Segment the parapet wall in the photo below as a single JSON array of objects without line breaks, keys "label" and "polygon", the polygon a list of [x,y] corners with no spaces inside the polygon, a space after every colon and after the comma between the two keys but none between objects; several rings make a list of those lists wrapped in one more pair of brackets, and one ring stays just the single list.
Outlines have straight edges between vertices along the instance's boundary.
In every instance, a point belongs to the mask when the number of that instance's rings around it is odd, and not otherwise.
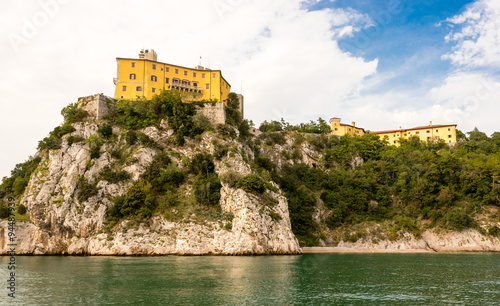
[{"label": "parapet wall", "polygon": [[97,94],[90,96],[82,97],[78,99],[78,107],[82,109],[88,111],[89,115],[97,119],[97,120],[101,120],[105,118],[108,114],[114,110],[116,101],[113,99],[102,94]]},{"label": "parapet wall", "polygon": [[[78,98],[78,107],[88,112],[90,116],[100,120],[104,119],[110,112],[114,111],[116,103],[116,100],[113,99],[102,94],[97,94],[89,96]],[[198,107],[197,112],[202,114],[208,118],[213,125],[221,124],[225,124],[227,116],[226,115],[226,107],[224,103],[205,103],[203,107]],[[240,102],[240,111],[243,117],[243,96],[238,95]]]}]

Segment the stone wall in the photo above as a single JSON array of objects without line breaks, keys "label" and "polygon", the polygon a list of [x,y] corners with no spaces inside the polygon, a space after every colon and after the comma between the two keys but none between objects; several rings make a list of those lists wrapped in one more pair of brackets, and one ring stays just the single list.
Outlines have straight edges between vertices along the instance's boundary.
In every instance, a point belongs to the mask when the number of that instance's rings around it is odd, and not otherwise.
[{"label": "stone wall", "polygon": [[78,99],[78,107],[82,109],[88,111],[89,115],[97,119],[97,120],[101,120],[114,109],[115,105],[115,100],[111,98],[106,96],[102,94],[97,94],[90,96],[82,97]]},{"label": "stone wall", "polygon": [[199,107],[198,109],[198,113],[200,113],[206,116],[210,121],[210,123],[214,125],[219,124],[224,124],[226,120],[227,116],[226,115],[226,107],[224,103],[206,103],[205,102],[204,107]]}]

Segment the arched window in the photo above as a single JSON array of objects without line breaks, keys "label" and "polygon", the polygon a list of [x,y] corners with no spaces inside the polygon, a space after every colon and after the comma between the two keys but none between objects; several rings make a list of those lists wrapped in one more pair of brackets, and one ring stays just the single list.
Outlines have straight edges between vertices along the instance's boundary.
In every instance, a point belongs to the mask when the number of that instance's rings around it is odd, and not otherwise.
[{"label": "arched window", "polygon": [[136,78],[136,76],[133,72],[131,75],[130,73],[130,78],[131,80],[135,80]]},{"label": "arched window", "polygon": [[142,87],[141,86],[137,86],[136,89],[136,91],[142,91]]},{"label": "arched window", "polygon": [[151,81],[152,81],[156,82],[157,80],[157,76],[153,75],[151,77]]}]

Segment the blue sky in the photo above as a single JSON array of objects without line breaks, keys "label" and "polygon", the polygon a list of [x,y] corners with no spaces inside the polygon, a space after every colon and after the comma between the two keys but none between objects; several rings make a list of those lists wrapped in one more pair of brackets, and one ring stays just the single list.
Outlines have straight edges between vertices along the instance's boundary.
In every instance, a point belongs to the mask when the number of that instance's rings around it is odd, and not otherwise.
[{"label": "blue sky", "polygon": [[438,0],[404,1],[388,0],[382,1],[338,0],[334,2],[328,1],[321,1],[309,9],[318,10],[329,8],[351,8],[370,17],[373,21],[373,25],[356,33],[351,37],[346,37],[339,40],[339,45],[342,50],[369,60],[378,59],[379,63],[377,71],[380,73],[396,71],[400,74],[384,83],[379,90],[400,86],[405,87],[427,87],[432,85],[425,81],[438,79],[446,75],[452,67],[450,62],[441,60],[441,55],[451,50],[452,44],[444,43],[444,38],[450,30],[446,23],[442,23],[447,19],[454,16],[465,10],[465,5],[474,2],[461,0],[453,1]]},{"label": "blue sky", "polygon": [[184,1],[166,0],[26,0],[22,1],[4,1],[0,6],[0,95],[0,177],[8,175],[13,167],[36,153],[37,142],[63,121],[59,110],[80,97],[100,93],[113,97],[115,88],[112,81],[116,74],[116,57],[136,57],[141,48],[155,49],[159,61],[191,67],[197,66],[202,55],[202,65],[221,70],[235,92],[245,94],[245,115],[258,125],[264,120],[285,120],[295,124],[321,118],[341,117],[343,122],[353,122],[367,130],[383,130],[424,125],[431,121],[443,124],[457,124],[459,129],[466,132],[476,127],[489,134],[500,130],[497,118],[500,109],[500,0],[455,1],[393,0],[370,1],[352,0],[188,0]]}]

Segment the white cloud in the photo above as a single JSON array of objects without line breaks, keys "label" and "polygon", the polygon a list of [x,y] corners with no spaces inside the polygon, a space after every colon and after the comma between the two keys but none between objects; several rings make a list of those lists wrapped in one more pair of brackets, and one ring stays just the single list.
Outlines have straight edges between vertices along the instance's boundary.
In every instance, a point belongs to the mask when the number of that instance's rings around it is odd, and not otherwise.
[{"label": "white cloud", "polygon": [[497,0],[479,0],[469,6],[467,10],[463,13],[446,20],[453,25],[459,25],[458,31],[451,31],[446,37],[446,41],[456,44],[452,52],[444,55],[443,59],[450,60],[454,65],[472,68],[483,67],[492,67],[496,68],[500,67],[500,2]]},{"label": "white cloud", "polygon": [[[188,66],[196,66],[201,55],[205,66],[221,70],[233,86],[233,90],[239,92],[243,81],[247,117],[257,122],[285,115],[287,120],[304,121],[340,111],[344,98],[356,92],[362,79],[376,72],[377,61],[368,62],[343,53],[333,38],[348,35],[367,24],[368,19],[352,10],[335,10],[307,11],[307,7],[316,1],[285,0],[267,1],[262,0],[246,1],[230,0],[150,1],[44,0],[8,1],[0,5],[0,51],[2,55],[0,75],[0,123],[2,150],[0,157],[0,177],[8,174],[15,164],[23,161],[36,150],[37,141],[46,136],[51,129],[61,123],[60,110],[69,103],[76,101],[78,97],[101,92],[111,96],[115,93],[112,79],[116,73],[116,57],[135,57],[141,48],[153,48],[158,52],[160,61]],[[12,37],[21,38],[12,44]]]}]

